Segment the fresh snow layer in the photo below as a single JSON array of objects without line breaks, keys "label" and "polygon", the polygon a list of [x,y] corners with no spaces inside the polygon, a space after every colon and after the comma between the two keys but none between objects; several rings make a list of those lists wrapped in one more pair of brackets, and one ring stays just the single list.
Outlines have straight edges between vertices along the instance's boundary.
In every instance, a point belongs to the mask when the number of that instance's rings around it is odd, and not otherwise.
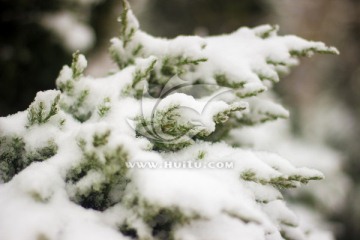
[{"label": "fresh snow layer", "polygon": [[[82,74],[88,63],[83,55],[76,53],[72,65],[63,67],[56,81],[59,90],[39,92],[27,111],[0,119],[1,150],[4,158],[26,165],[15,174],[8,182],[0,184],[0,239],[9,240],[50,239],[69,240],[87,239],[94,240],[117,240],[128,239],[135,232],[139,239],[215,240],[238,239],[261,240],[281,240],[287,237],[295,240],[310,239],[298,225],[299,219],[286,205],[280,190],[323,178],[323,174],[318,171],[302,167],[297,167],[272,151],[276,147],[257,151],[253,149],[234,148],[224,142],[206,139],[212,133],[217,134],[217,127],[228,122],[231,128],[241,127],[245,124],[258,124],[265,121],[288,117],[288,111],[260,92],[271,89],[272,83],[279,81],[279,73],[287,70],[297,62],[297,55],[309,55],[315,52],[337,52],[321,43],[308,41],[294,36],[277,37],[276,28],[266,25],[254,29],[242,28],[231,34],[206,38],[182,36],[170,40],[155,38],[139,30],[139,25],[132,12],[128,10],[123,23],[129,27],[122,29],[123,38],[113,38],[110,51],[121,70],[101,78],[95,78]],[[63,36],[65,43],[69,39],[84,46],[91,44],[91,32],[75,22],[73,15],[63,14],[47,20],[46,25]],[[191,168],[170,169],[158,168],[130,168],[128,163],[149,163],[166,164],[185,161],[205,164],[218,163],[233,163],[232,167],[227,169]],[[184,92],[172,92],[166,95],[156,96],[157,87],[163,90],[174,85],[165,86],[168,79],[165,67],[176,73],[174,84],[178,84],[180,80],[187,83]],[[111,188],[106,196],[109,206],[88,206],[82,200],[103,194],[102,187],[108,183]],[[256,134],[244,134],[244,139],[250,143],[264,141]],[[169,136],[176,138],[177,143],[161,137],[153,138],[159,129]],[[0,178],[13,165],[1,162]],[[172,229],[165,229],[165,237],[156,232],[160,223]],[[191,94],[191,86],[196,83],[203,84],[204,88]],[[74,25],[79,31],[69,31],[69,25]],[[140,126],[147,134],[140,134]],[[234,133],[236,139],[242,133]],[[72,50],[77,45],[68,45]],[[224,88],[213,88],[217,84]],[[172,115],[164,114],[169,110]]]}]

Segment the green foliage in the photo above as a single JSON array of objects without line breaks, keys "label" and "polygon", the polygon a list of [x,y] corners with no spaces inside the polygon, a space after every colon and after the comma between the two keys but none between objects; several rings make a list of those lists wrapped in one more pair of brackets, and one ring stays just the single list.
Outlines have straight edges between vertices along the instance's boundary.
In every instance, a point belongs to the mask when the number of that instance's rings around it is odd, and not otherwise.
[{"label": "green foliage", "polygon": [[147,65],[143,66],[137,67],[133,73],[133,78],[132,83],[126,86],[122,91],[123,94],[127,96],[128,95],[134,96],[134,97],[139,99],[143,96],[144,92],[144,86],[145,88],[144,82],[149,82],[151,77],[152,75],[153,77],[153,71],[157,60],[153,58],[145,64]]},{"label": "green foliage", "polygon": [[[154,150],[169,151],[174,151],[179,150],[195,143],[196,139],[200,139],[208,141],[213,141],[213,138],[208,138],[208,136],[212,134],[212,131],[208,130],[205,126],[200,123],[193,122],[183,118],[186,114],[182,113],[182,107],[179,105],[171,105],[164,109],[155,111],[150,117],[139,116],[135,119],[136,123],[136,130],[138,135],[147,137],[154,145]],[[215,131],[222,126],[228,121],[234,112],[242,111],[246,109],[246,106],[241,104],[233,104],[224,110],[217,113],[212,117],[213,120],[216,125]],[[201,117],[199,112],[197,116]]]},{"label": "green foliage", "polygon": [[190,138],[195,135],[206,135],[206,133],[203,129],[196,126],[190,122],[181,122],[181,110],[180,112],[181,107],[178,105],[174,105],[161,110],[156,111],[151,117],[147,118],[140,116],[135,119],[137,124],[136,129],[138,135],[147,137],[154,145],[154,149],[160,150],[164,150],[173,151],[178,150],[190,145],[194,141]]},{"label": "green foliage", "polygon": [[[219,113],[213,117],[214,121],[216,125],[215,131],[208,135],[201,138],[203,140],[211,142],[217,142],[222,140],[225,139],[229,132],[233,129],[241,126],[240,120],[233,114],[237,112],[243,111],[247,109],[247,107],[243,105],[232,105],[232,106],[224,111]],[[246,115],[247,114],[242,114],[242,116]]]},{"label": "green foliage", "polygon": [[266,88],[261,87],[254,89],[247,89],[245,88],[246,84],[246,81],[239,79],[231,79],[224,73],[219,73],[214,75],[214,77],[216,81],[219,86],[227,87],[233,89],[234,89],[235,95],[240,98],[246,98],[258,95],[266,90],[264,89]]},{"label": "green foliage", "polygon": [[[285,62],[266,59],[268,65],[256,69],[244,60],[246,71],[233,72],[215,60],[222,59],[223,48],[219,47],[218,52],[206,51],[206,39],[185,37],[184,46],[195,44],[194,52],[189,53],[185,50],[172,52],[173,40],[159,40],[155,43],[163,44],[167,47],[163,54],[158,49],[152,52],[151,47],[137,35],[138,25],[129,8],[127,1],[122,0],[123,10],[120,18],[121,22],[120,37],[114,40],[110,51],[120,69],[130,66],[123,72],[127,82],[123,85],[115,83],[116,78],[108,77],[111,86],[125,86],[125,89],[107,89],[102,93],[95,93],[98,83],[93,83],[93,79],[83,77],[87,63],[85,57],[78,52],[74,53],[71,67],[65,65],[57,81],[57,86],[62,91],[47,103],[47,98],[40,95],[28,109],[28,125],[27,132],[40,129],[32,126],[46,123],[61,110],[63,115],[55,119],[64,135],[59,138],[73,140],[74,134],[68,134],[68,126],[61,128],[72,117],[80,122],[72,124],[80,129],[77,139],[78,150],[71,153],[76,160],[68,169],[65,176],[66,188],[69,199],[84,208],[104,211],[119,203],[119,209],[133,213],[133,219],[126,215],[117,222],[119,231],[125,236],[139,240],[143,237],[131,220],[136,220],[146,225],[145,230],[156,240],[175,240],[175,230],[195,220],[213,220],[203,219],[199,212],[191,213],[179,206],[177,202],[165,206],[144,197],[135,182],[131,188],[127,188],[133,173],[141,175],[140,171],[130,172],[127,163],[131,160],[130,151],[123,142],[115,142],[120,138],[112,133],[124,131],[108,121],[105,117],[114,105],[117,112],[122,103],[110,101],[123,101],[122,97],[132,98],[132,102],[144,101],[144,106],[153,106],[151,114],[144,116],[140,110],[135,120],[135,129],[137,137],[146,137],[152,145],[152,149],[145,149],[146,140],[134,147],[138,152],[164,160],[175,151],[184,150],[177,157],[190,157],[196,161],[207,162],[215,144],[205,143],[223,140],[229,130],[246,125],[251,125],[286,117],[288,112],[280,107],[262,102],[258,94],[266,90],[265,83],[278,82],[275,67],[288,67],[294,59],[288,58]],[[242,179],[239,184],[254,193],[254,203],[267,204],[272,200],[256,196],[258,191],[251,188],[255,183],[258,188],[266,186],[275,191],[279,188],[291,188],[321,178],[320,174],[288,168],[282,171],[293,173],[288,175],[273,167],[269,171],[268,164],[259,157],[259,163],[253,166],[265,167],[268,171],[260,171],[249,169],[239,173],[238,167],[230,174],[237,180]],[[48,141],[44,146],[30,150],[23,138],[16,136],[2,136],[0,140],[0,180],[7,183],[14,176],[32,163],[49,159],[57,153],[58,147],[54,141]],[[188,92],[196,82],[208,86],[199,95],[184,93],[177,95],[161,106],[160,101],[169,96],[174,88],[185,87]],[[263,41],[276,35],[277,26],[245,30],[259,41]],[[264,224],[260,220],[251,218],[233,210],[227,210],[225,205],[217,211],[220,217],[223,213],[244,223]],[[218,86],[231,88],[233,92],[218,102],[213,101],[218,90],[213,90],[214,79]],[[167,91],[169,79],[175,76],[183,77],[191,84],[177,85]],[[289,51],[292,56],[308,55],[315,51],[326,51],[312,47],[305,49]],[[27,193],[39,204],[50,200],[35,190]],[[157,101],[142,93],[144,88],[148,86],[150,94],[157,91],[164,94],[160,96],[156,95]],[[275,229],[280,225],[293,226],[291,222],[273,220],[269,215],[269,224],[274,223]],[[186,155],[190,145],[204,143],[204,148],[196,148],[190,155]],[[221,154],[238,150],[219,144]],[[133,118],[133,111],[119,115]],[[94,111],[103,119],[91,118]],[[88,126],[93,132],[81,134]],[[98,130],[101,124],[109,127],[105,130]],[[239,153],[240,161],[248,155]],[[130,133],[132,140],[137,143],[138,139]],[[288,49],[284,48],[284,55],[288,56]],[[166,179],[174,180],[170,176],[162,175]],[[80,124],[91,119],[91,124]],[[272,163],[279,163],[272,159],[268,160]],[[203,106],[202,113],[196,112]],[[197,197],[189,193],[188,197]],[[214,57],[209,62],[207,57]],[[182,101],[188,106],[181,106]],[[233,38],[233,34],[225,37]],[[66,146],[60,151],[67,150]],[[224,179],[219,175],[219,180]]]},{"label": "green foliage", "polygon": [[[75,193],[71,193],[71,200],[79,204],[85,208],[89,208],[102,211],[113,205],[121,200],[122,193],[125,189],[129,181],[129,179],[127,175],[128,171],[126,164],[128,158],[128,154],[122,145],[118,145],[115,147],[108,147],[107,145],[111,132],[109,131],[98,133],[94,133],[91,144],[83,138],[79,139],[78,144],[82,152],[82,160],[70,170],[66,176],[66,180],[70,189],[74,189]],[[86,181],[87,176],[94,175],[98,176],[97,180],[84,187],[81,186],[81,181]],[[112,193],[116,190],[116,194]]]},{"label": "green foliage", "polygon": [[80,57],[84,57],[81,55],[80,56],[80,51],[76,51],[73,55],[73,58],[71,66],[72,74],[73,74],[72,76],[74,80],[78,80],[83,74],[84,68],[81,66],[79,66]]},{"label": "green foliage", "polygon": [[27,158],[27,162],[31,163],[32,162],[38,162],[43,161],[53,156],[57,153],[58,147],[55,143],[55,142],[51,140],[46,143],[48,144],[43,147],[38,148],[32,151],[30,151],[26,154]]},{"label": "green foliage", "polygon": [[263,39],[266,39],[274,35],[278,32],[279,28],[279,26],[277,25],[273,25],[266,28],[262,31],[258,31],[256,35]]},{"label": "green foliage", "polygon": [[247,109],[247,106],[239,104],[234,104],[230,106],[231,107],[223,111],[216,114],[213,118],[215,123],[218,124],[227,122],[232,114],[235,112],[243,111],[243,110]]},{"label": "green foliage", "polygon": [[[120,27],[120,32],[119,37],[117,42],[118,46],[114,48],[110,47],[110,54],[115,63],[118,65],[119,69],[122,69],[131,64],[134,64],[134,57],[140,54],[143,47],[142,44],[137,44],[134,46],[129,46],[132,41],[135,34],[137,30],[137,20],[133,17],[129,7],[128,1],[122,0],[122,11],[119,20],[121,24]],[[127,53],[132,53],[129,55],[125,55],[125,48]]]},{"label": "green foliage", "polygon": [[163,59],[161,69],[161,74],[168,78],[176,75],[180,76],[192,69],[191,66],[195,66],[207,61],[207,58],[203,58],[195,59],[189,57],[183,56],[167,56]]},{"label": "green foliage", "polygon": [[0,140],[1,145],[0,146],[0,176],[2,181],[7,182],[11,180],[13,176],[20,172],[25,166],[25,143],[21,137],[15,136],[10,137],[2,137]]},{"label": "green foliage", "polygon": [[45,102],[43,101],[36,101],[32,104],[30,106],[28,110],[28,114],[27,116],[28,120],[28,124],[27,126],[29,127],[33,125],[38,124],[38,125],[43,124],[49,121],[50,118],[57,114],[59,110],[59,106],[60,94],[58,94],[52,101],[50,107],[50,108],[47,112],[47,107]]},{"label": "green foliage", "polygon": [[266,179],[259,177],[254,170],[246,170],[241,173],[241,179],[248,181],[259,183],[263,185],[271,185],[277,188],[281,188],[285,189],[290,188],[294,188],[298,187],[299,183],[305,184],[309,182],[311,180],[320,180],[323,178],[319,176],[304,176],[295,174],[293,175],[288,175],[290,176],[283,175]]},{"label": "green foliage", "polygon": [[9,181],[17,174],[28,166],[33,162],[38,162],[43,161],[55,155],[58,148],[56,144],[52,141],[48,141],[47,145],[33,150],[26,150],[26,144],[22,138],[17,136],[4,136],[0,138],[0,179],[5,182]]},{"label": "green foliage", "polygon": [[120,32],[120,37],[123,41],[123,45],[125,49],[126,48],[128,43],[131,41],[136,29],[128,23],[129,6],[128,2],[124,0],[121,1],[123,9],[120,18],[121,25]]},{"label": "green foliage", "polygon": [[97,147],[106,145],[108,142],[109,137],[111,132],[109,131],[111,130],[108,130],[103,133],[95,133],[93,136],[93,141],[92,143],[95,148],[97,148]]},{"label": "green foliage", "polygon": [[150,231],[151,237],[149,238],[142,238],[137,231],[136,227],[132,225],[129,221],[125,221],[121,223],[119,227],[119,231],[125,235],[135,239],[141,239],[148,240],[152,239],[167,240],[175,240],[174,236],[174,232],[177,228],[189,224],[191,221],[203,219],[198,213],[194,212],[186,212],[182,211],[179,207],[175,206],[170,206],[166,207],[150,202],[143,198],[139,195],[136,194],[131,197],[126,199],[123,203],[127,208],[132,210],[134,215],[139,219],[146,224]]},{"label": "green foliage", "polygon": [[152,236],[160,240],[175,240],[173,231],[175,228],[188,223],[192,220],[195,220],[201,217],[194,213],[190,214],[185,214],[182,210],[177,207],[170,207],[166,208],[153,205],[146,203],[145,206],[146,211],[142,217],[144,221],[152,230]]},{"label": "green foliage", "polygon": [[97,112],[100,117],[105,117],[110,110],[111,109],[110,105],[111,99],[109,97],[105,97],[107,98],[104,98],[103,102],[98,106],[98,110]]},{"label": "green foliage", "polygon": [[75,99],[75,101],[71,106],[62,104],[62,108],[71,114],[72,114],[74,118],[81,122],[85,122],[87,120],[91,117],[92,113],[90,110],[87,110],[83,109],[84,104],[90,93],[91,92],[87,89],[83,89]]},{"label": "green foliage", "polygon": [[139,69],[136,70],[134,74],[132,86],[132,88],[135,88],[138,83],[142,80],[147,78],[150,74],[151,71],[153,70],[157,60],[152,60],[148,67],[143,70]]},{"label": "green foliage", "polygon": [[243,88],[246,82],[244,81],[230,82],[230,81],[226,75],[222,73],[223,74],[217,74],[215,75],[215,79],[218,85],[221,86],[229,87],[233,89]]},{"label": "green foliage", "polygon": [[60,82],[58,85],[58,89],[61,90],[61,91],[66,93],[70,96],[72,96],[74,93],[74,83],[72,79],[68,80],[64,82]]},{"label": "green foliage", "polygon": [[119,231],[125,236],[129,237],[133,239],[138,239],[138,236],[136,228],[132,227],[129,223],[125,221],[119,228]]},{"label": "green foliage", "polygon": [[151,227],[153,236],[161,240],[174,240],[174,238],[173,234],[171,230],[173,229],[176,224],[186,222],[186,218],[179,209],[168,209],[164,208],[150,213],[145,217],[145,222]]},{"label": "green foliage", "polygon": [[295,49],[290,51],[290,55],[292,56],[299,57],[307,57],[311,56],[315,53],[328,54],[336,54],[339,52],[335,49],[329,48],[330,49],[320,50],[315,47],[311,47],[307,48],[299,50],[295,50]]},{"label": "green foliage", "polygon": [[[85,57],[78,51],[73,54],[73,59],[71,64],[71,68],[64,66],[58,77],[57,82],[57,87],[62,93],[62,100],[60,104],[61,108],[65,111],[69,113],[77,120],[81,122],[85,122],[90,118],[92,114],[92,110],[86,108],[85,103],[90,93],[90,89],[78,87],[81,80],[85,69],[87,64]],[[105,108],[103,108],[100,113],[105,115],[108,110]]]},{"label": "green foliage", "polygon": [[200,150],[196,159],[199,160],[205,159],[203,158],[205,157],[207,153],[206,152],[201,150],[201,152]]}]

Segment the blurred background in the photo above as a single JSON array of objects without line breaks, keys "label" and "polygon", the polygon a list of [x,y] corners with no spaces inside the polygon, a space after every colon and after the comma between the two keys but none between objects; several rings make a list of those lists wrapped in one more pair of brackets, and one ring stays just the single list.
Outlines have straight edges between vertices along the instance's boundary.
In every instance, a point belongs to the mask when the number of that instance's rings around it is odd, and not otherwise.
[{"label": "blurred background", "polygon": [[[329,190],[328,197],[319,201],[306,201],[325,219],[338,240],[360,240],[360,123],[360,55],[360,0],[354,0],[221,0],[130,0],[133,10],[140,20],[141,28],[152,35],[164,37],[173,37],[180,34],[197,34],[203,36],[232,32],[241,26],[252,27],[267,23],[280,25],[280,34],[294,34],[307,39],[322,41],[329,45],[336,46],[342,53],[338,56],[316,56],[310,59],[302,59],[301,64],[297,67],[277,85],[275,90],[291,113],[290,129],[294,137],[321,144],[337,154],[337,166],[333,173],[342,176],[341,180],[327,176],[329,183],[340,187]],[[121,9],[120,0],[0,0],[0,116],[4,116],[25,110],[34,98],[37,91],[55,88],[55,79],[62,66],[71,62],[71,56],[74,51],[79,49],[88,56],[90,66],[87,72],[94,76],[103,76],[112,65],[107,53],[110,38],[119,32],[117,18]],[[332,198],[336,199],[341,196],[338,204],[323,207]],[[338,193],[339,188],[345,191]],[[321,159],[311,159],[316,162]]]}]

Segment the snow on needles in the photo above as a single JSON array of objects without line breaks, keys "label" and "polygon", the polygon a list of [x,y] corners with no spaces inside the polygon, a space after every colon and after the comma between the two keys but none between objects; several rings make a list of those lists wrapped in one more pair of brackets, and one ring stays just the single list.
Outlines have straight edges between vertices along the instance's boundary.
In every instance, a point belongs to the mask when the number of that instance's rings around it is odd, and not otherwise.
[{"label": "snow on needles", "polygon": [[[289,112],[262,92],[271,90],[272,85],[279,81],[279,74],[297,63],[298,56],[309,56],[314,53],[337,53],[336,49],[327,47],[322,43],[309,41],[293,36],[277,36],[278,27],[266,25],[254,29],[242,28],[230,34],[206,38],[190,36],[180,36],[174,39],[159,39],[142,32],[126,1],[123,1],[120,35],[111,41],[110,54],[120,69],[102,78],[96,78],[83,74],[87,64],[86,58],[78,52],[74,53],[72,65],[63,67],[56,81],[57,89],[38,93],[34,101],[26,111],[0,119],[0,239],[13,240],[47,239],[70,240],[86,239],[101,240],[144,239],[211,240],[238,239],[257,240],[308,239],[307,234],[298,225],[297,217],[286,204],[280,190],[298,187],[312,180],[321,180],[324,176],[319,171],[295,166],[275,153],[232,146],[224,142],[231,129],[250,127],[289,116]],[[172,167],[176,162],[181,167]]]}]

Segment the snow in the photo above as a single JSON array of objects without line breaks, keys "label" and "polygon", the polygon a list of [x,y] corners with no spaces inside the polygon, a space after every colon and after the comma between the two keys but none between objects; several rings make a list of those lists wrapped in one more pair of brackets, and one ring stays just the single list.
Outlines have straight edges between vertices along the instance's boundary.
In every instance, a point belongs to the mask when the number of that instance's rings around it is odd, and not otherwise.
[{"label": "snow", "polygon": [[250,127],[234,130],[230,134],[231,138],[230,142],[236,141],[237,143],[241,142],[242,145],[259,150],[264,150],[276,152],[287,159],[292,164],[296,166],[305,166],[320,170],[325,177],[325,180],[313,183],[309,186],[305,186],[297,192],[311,193],[321,204],[321,206],[331,212],[338,211],[342,208],[342,205],[350,187],[350,182],[341,170],[342,166],[342,156],[337,152],[327,147],[323,144],[318,142],[311,143],[292,137],[290,133],[288,122],[283,120],[256,126],[258,127]]},{"label": "snow", "polygon": [[[149,118],[158,111],[163,111],[174,106],[179,106],[179,110],[181,117],[178,121],[192,122],[200,124],[206,128],[209,132],[213,132],[215,129],[215,123],[213,118],[215,115],[224,111],[231,107],[226,102],[222,101],[211,101],[207,98],[197,100],[191,96],[181,93],[175,93],[168,96],[161,100],[155,99],[152,101],[146,101],[147,99],[142,100],[142,114],[145,118]],[[237,103],[235,106],[241,106],[245,107],[247,104]]]},{"label": "snow", "polygon": [[196,239],[219,240],[232,240],[235,238],[244,239],[245,235],[247,240],[259,240],[263,239],[264,234],[264,230],[256,224],[245,224],[235,219],[228,216],[223,215],[213,220],[207,221],[201,220],[195,222],[189,226],[185,228],[178,230],[176,235],[179,239],[198,240]]},{"label": "snow", "polygon": [[56,81],[56,84],[59,85],[61,83],[71,79],[73,74],[72,69],[68,66],[63,66],[62,70],[61,70],[59,75]]},{"label": "snow", "polygon": [[[13,240],[41,239],[59,239],[64,240],[87,239],[93,240],[104,239],[114,240],[131,239],[119,230],[125,222],[143,239],[156,239],[152,236],[154,216],[158,210],[179,211],[189,221],[184,224],[179,216],[174,216],[172,232],[176,239],[190,240],[201,239],[213,240],[222,239],[281,240],[284,233],[298,240],[305,239],[304,231],[299,227],[297,217],[286,204],[279,188],[288,186],[297,187],[308,180],[324,178],[320,171],[299,167],[282,157],[281,138],[262,130],[257,133],[254,128],[247,129],[236,121],[248,119],[256,124],[263,122],[263,117],[285,118],[289,116],[288,111],[261,92],[271,90],[273,82],[279,81],[277,62],[287,69],[298,61],[289,52],[296,50],[337,51],[317,42],[311,42],[292,36],[278,37],[274,27],[266,25],[254,29],[242,28],[230,34],[206,38],[183,36],[172,39],[155,38],[139,30],[139,24],[130,10],[126,19],[130,28],[124,30],[126,36],[135,28],[134,35],[126,47],[124,39],[113,38],[110,53],[123,57],[126,64],[118,64],[122,69],[105,77],[97,78],[82,75],[87,65],[87,59],[80,53],[73,69],[65,65],[56,81],[58,86],[69,83],[72,89],[52,90],[38,93],[31,107],[36,107],[39,102],[44,102],[45,112],[49,112],[53,100],[60,94],[59,110],[48,121],[29,125],[29,114],[31,109],[5,118],[0,118],[0,134],[5,137],[20,136],[24,142],[24,156],[19,159],[7,153],[0,156],[13,161],[23,161],[32,150],[45,147],[50,141],[56,144],[56,152],[43,161],[35,161],[18,172],[9,182],[0,184],[0,239]],[[160,151],[152,147],[159,143],[159,139],[135,131],[140,117],[165,129],[162,114],[175,106],[173,116],[168,116],[170,124],[194,127],[187,136],[172,136],[180,146],[177,151],[166,149]],[[74,16],[64,13],[44,22],[61,35],[66,43],[70,37],[77,44],[84,46],[91,44],[91,31],[75,21]],[[121,161],[158,163],[187,161],[194,162],[233,162],[235,167],[227,169],[149,169],[122,169]],[[96,193],[105,181],[112,183],[126,180],[125,190],[116,186],[110,190],[109,198],[116,199],[115,203],[103,211],[81,206],[75,196],[87,198],[91,191]],[[216,131],[219,124],[229,121],[232,128],[243,127],[232,132],[233,140],[254,145],[251,149],[232,147],[224,141],[214,141],[195,135],[200,132],[208,134]],[[150,95],[152,83],[163,88],[161,94],[180,83],[186,83],[184,89],[154,98]],[[161,76],[166,59],[179,70],[172,83],[166,86],[167,77]],[[75,179],[69,180],[68,173],[86,161],[90,162]],[[115,161],[108,166],[106,174],[98,167],[91,167],[95,164],[101,165],[108,162],[113,153]],[[110,132],[99,145],[94,144],[95,136]],[[191,85],[199,81],[201,89],[191,95]],[[133,56],[132,50],[142,43],[142,49],[138,56]],[[199,61],[195,65],[180,63],[175,61]],[[109,108],[105,114],[98,113],[100,107]],[[126,179],[120,174],[115,174],[117,170],[125,170]],[[145,74],[154,63],[151,77]],[[88,118],[80,119],[78,115],[90,113]],[[189,143],[186,147],[179,144],[185,139]],[[169,143],[172,139],[162,138],[163,143]],[[85,92],[89,93],[82,99],[78,98]],[[274,142],[268,149],[261,147]],[[68,45],[69,49],[77,48],[77,45]],[[223,81],[215,78],[220,75],[224,77]],[[225,86],[216,88],[217,82]],[[269,31],[267,38],[260,37]],[[229,114],[237,109],[236,115]],[[0,151],[10,151],[4,147]]]},{"label": "snow", "polygon": [[[261,26],[254,29],[244,27],[230,34],[203,38],[199,37],[181,36],[171,40],[152,37],[138,29],[138,25],[133,26],[136,30],[134,36],[130,42],[130,49],[134,48],[140,44],[143,48],[142,56],[155,56],[161,59],[168,56],[184,56],[193,59],[199,59],[204,58],[208,60],[200,65],[194,71],[181,77],[187,80],[193,82],[199,79],[207,83],[214,83],[213,77],[217,74],[225,74],[231,83],[251,84],[244,87],[247,93],[262,91],[267,88],[262,83],[263,78],[273,81],[279,81],[278,67],[268,62],[279,63],[284,67],[289,67],[297,64],[297,59],[289,54],[290,51],[306,51],[313,48],[308,54],[315,51],[327,51],[337,53],[339,52],[334,48],[329,48],[320,42],[307,41],[298,37],[289,35],[282,37],[276,35],[277,27],[269,34],[268,38],[260,38],[258,34],[273,27],[267,25]],[[119,39],[114,38],[112,41],[113,50],[117,51],[120,56],[130,57]],[[287,69],[281,69],[282,72]]]},{"label": "snow", "polygon": [[[85,238],[88,239],[99,239],[105,237],[106,239],[117,240],[128,239],[119,235],[114,229],[110,228],[100,221],[96,213],[91,211],[87,211],[69,202],[61,190],[57,192],[48,204],[39,203],[20,192],[13,186],[11,190],[1,187],[0,191],[2,195],[6,191],[7,197],[13,200],[9,202],[2,198],[0,202],[4,207],[0,213],[0,238],[10,240],[23,240],[40,238],[41,235],[50,239],[55,239],[60,237],[61,239],[72,240]],[[21,231],[18,230],[21,225]]]},{"label": "snow", "polygon": [[87,66],[87,61],[84,55],[83,54],[79,54],[78,59],[76,66],[77,70],[78,69],[84,70]]},{"label": "snow", "polygon": [[20,112],[7,116],[6,118],[4,117],[0,117],[0,132],[1,136],[10,135],[8,134],[20,135],[24,134],[25,130],[26,130],[25,126],[27,122],[27,112],[23,111],[24,112]]}]

